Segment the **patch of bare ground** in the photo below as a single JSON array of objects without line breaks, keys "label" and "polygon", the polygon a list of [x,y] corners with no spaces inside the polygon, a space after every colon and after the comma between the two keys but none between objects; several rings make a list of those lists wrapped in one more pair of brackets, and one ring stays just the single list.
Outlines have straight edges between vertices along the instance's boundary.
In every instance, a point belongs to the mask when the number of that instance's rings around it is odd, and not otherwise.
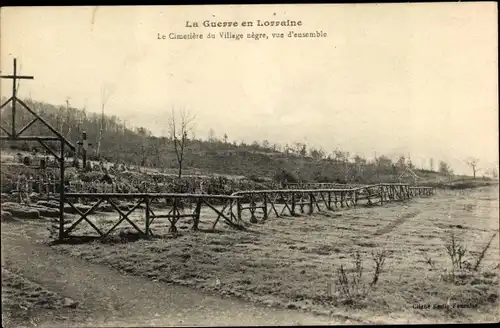
[{"label": "patch of bare ground", "polygon": [[[95,242],[76,245],[58,245],[54,247],[65,253],[97,263],[105,264],[122,271],[147,277],[153,280],[184,285],[224,295],[232,295],[263,304],[328,314],[344,315],[354,318],[374,318],[378,322],[459,322],[498,321],[497,315],[499,288],[498,274],[499,252],[498,238],[493,238],[484,253],[484,248],[490,237],[498,231],[498,188],[487,187],[473,190],[439,191],[435,197],[417,199],[403,203],[394,203],[378,207],[349,209],[338,213],[316,214],[309,216],[270,218],[262,224],[252,224],[247,231],[238,231],[219,225],[217,231],[212,233],[190,231],[188,224],[178,223],[180,233],[174,236],[167,234],[168,224],[157,222],[154,228],[156,239],[121,242],[126,239],[125,232],[113,242]],[[479,269],[468,271],[462,278],[448,279],[452,264],[446,247],[451,232],[466,246],[469,262],[474,263],[481,257]],[[384,251],[384,265],[378,270],[375,258]],[[99,220],[103,222],[111,218],[103,215]]]},{"label": "patch of bare ground", "polygon": [[30,322],[33,327],[37,324],[35,316],[43,312],[48,316],[53,316],[54,312],[62,313],[66,308],[70,312],[78,306],[78,302],[53,292],[15,272],[12,272],[2,266],[2,317],[3,327],[14,327],[26,322]]}]

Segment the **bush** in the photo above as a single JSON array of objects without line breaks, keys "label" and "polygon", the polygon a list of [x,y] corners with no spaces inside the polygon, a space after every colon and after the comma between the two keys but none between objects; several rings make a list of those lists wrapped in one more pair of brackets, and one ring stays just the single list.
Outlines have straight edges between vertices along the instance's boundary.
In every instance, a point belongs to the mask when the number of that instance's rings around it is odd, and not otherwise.
[{"label": "bush", "polygon": [[333,182],[333,180],[332,178],[327,176],[320,172],[315,172],[314,176],[313,178],[315,182],[320,183],[329,183]]},{"label": "bush", "polygon": [[91,154],[87,153],[87,160],[89,161],[93,160],[91,161],[99,161],[100,159],[99,157],[93,154]]},{"label": "bush", "polygon": [[26,151],[30,151],[30,148],[28,143],[24,142],[25,143],[21,143],[19,147],[20,150]]},{"label": "bush", "polygon": [[350,279],[342,264],[337,271],[337,287],[344,304],[352,305],[366,298],[378,282],[380,275],[383,271],[383,269],[387,255],[385,250],[375,252],[372,252],[372,259],[374,263],[374,271],[370,283],[367,284],[363,279],[363,272],[364,270],[360,253],[359,252],[355,252],[352,259],[353,265],[352,274]]},{"label": "bush", "polygon": [[85,165],[85,169],[84,167],[85,172],[91,172],[92,170],[92,165],[90,161],[87,161]]},{"label": "bush", "polygon": [[253,174],[249,176],[248,175],[248,179],[255,182],[259,183],[263,183],[268,182],[265,178],[260,177],[254,174]]},{"label": "bush", "polygon": [[335,178],[334,181],[335,183],[342,184],[347,184],[347,181],[343,178]]},{"label": "bush", "polygon": [[296,176],[292,173],[287,171],[287,170],[284,169],[279,172],[278,172],[274,175],[274,179],[276,182],[284,184],[285,183],[297,183],[298,180]]},{"label": "bush", "polygon": [[481,264],[485,256],[487,251],[490,247],[493,240],[496,236],[498,232],[495,232],[487,243],[482,248],[482,250],[475,259],[471,258],[467,259],[466,255],[471,254],[463,244],[459,241],[457,239],[453,231],[451,232],[448,239],[445,244],[446,251],[451,263],[451,273],[447,273],[447,269],[442,277],[445,280],[457,283],[459,279],[456,278],[469,276],[475,272],[478,272]]},{"label": "bush", "polygon": [[28,156],[24,156],[23,159],[23,164],[28,166],[31,165],[31,158]]},{"label": "bush", "polygon": [[16,189],[16,183],[11,181],[2,181],[2,184],[1,182],[0,187],[1,193],[9,193]]},{"label": "bush", "polygon": [[81,180],[85,182],[89,182],[99,180],[103,177],[103,173],[99,172],[91,171],[92,172],[88,172],[82,175],[80,175]]}]

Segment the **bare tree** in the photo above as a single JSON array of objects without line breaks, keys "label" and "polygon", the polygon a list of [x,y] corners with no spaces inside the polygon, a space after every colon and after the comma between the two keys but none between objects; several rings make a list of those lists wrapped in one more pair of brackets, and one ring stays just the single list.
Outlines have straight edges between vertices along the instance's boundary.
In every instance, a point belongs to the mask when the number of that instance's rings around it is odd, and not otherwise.
[{"label": "bare tree", "polygon": [[140,127],[136,129],[137,134],[140,136],[140,144],[137,150],[139,151],[138,156],[139,154],[140,162],[140,166],[145,167],[147,163],[149,153],[149,149],[151,145],[151,135],[149,131],[145,128],[144,127]]},{"label": "bare tree", "polygon": [[411,159],[411,155],[412,154],[408,153],[408,157],[406,162],[406,166],[411,169],[415,168],[415,167]]},{"label": "bare tree", "polygon": [[358,164],[356,165],[361,166],[366,165],[367,161],[366,159],[358,155],[355,155],[353,159],[355,164]]},{"label": "bare tree", "polygon": [[299,154],[303,157],[305,157],[307,154],[307,145],[305,143],[301,143],[301,148],[300,146]]},{"label": "bare tree", "polygon": [[184,110],[180,110],[180,121],[177,121],[174,108],[172,110],[171,116],[169,118],[168,124],[169,138],[172,140],[174,147],[178,164],[178,177],[180,178],[182,175],[182,171],[184,158],[184,154],[186,142],[188,138],[188,132],[194,129],[194,124],[195,116],[192,114]]},{"label": "bare tree", "polygon": [[314,160],[318,161],[324,158],[325,154],[323,150],[321,148],[315,149],[317,148],[310,148],[309,151],[310,155]]},{"label": "bare tree", "polygon": [[349,154],[348,152],[344,152],[340,150],[337,149],[333,151],[333,157],[336,162],[343,162],[343,163],[347,161],[349,156]]},{"label": "bare tree", "polygon": [[210,128],[209,130],[208,141],[213,143],[214,142],[216,141],[215,132],[213,128]]},{"label": "bare tree", "polygon": [[399,157],[396,165],[400,168],[398,169],[404,170],[406,166],[406,157],[402,155],[402,156]]},{"label": "bare tree", "polygon": [[439,164],[439,172],[445,175],[450,176],[451,176],[453,172],[449,164],[443,161],[440,161]]},{"label": "bare tree", "polygon": [[496,179],[497,177],[498,179],[498,172],[496,168],[492,168],[490,169],[485,173],[491,177]]},{"label": "bare tree", "polygon": [[67,135],[70,139],[71,137],[71,120],[70,103],[70,97],[67,97],[66,100],[66,122],[68,125],[68,130]]},{"label": "bare tree", "polygon": [[476,177],[476,173],[480,170],[477,167],[477,163],[480,161],[476,158],[472,158],[472,157],[466,160],[467,165],[468,165],[472,168],[473,172],[473,176],[474,180]]},{"label": "bare tree", "polygon": [[160,167],[161,159],[161,147],[162,149],[165,143],[165,138],[163,137],[159,137],[157,138],[153,136],[150,136],[149,138],[150,142],[153,146],[155,158],[155,167]]},{"label": "bare tree", "polygon": [[270,148],[270,142],[267,140],[263,140],[262,143],[262,147],[267,150],[268,149]]},{"label": "bare tree", "polygon": [[101,91],[101,117],[100,128],[97,143],[96,152],[96,156],[99,156],[100,152],[101,141],[102,139],[104,128],[104,120],[105,118],[104,113],[104,109],[107,102],[111,96],[112,95],[112,91],[106,92],[106,90],[104,86],[102,86]]}]

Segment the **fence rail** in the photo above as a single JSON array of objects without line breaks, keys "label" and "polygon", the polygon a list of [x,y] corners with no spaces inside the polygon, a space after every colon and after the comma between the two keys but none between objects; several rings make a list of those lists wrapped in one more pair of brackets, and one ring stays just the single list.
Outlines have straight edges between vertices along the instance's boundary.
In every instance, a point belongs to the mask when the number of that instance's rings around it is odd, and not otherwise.
[{"label": "fence rail", "polygon": [[[242,227],[236,222],[231,210],[224,212],[231,208],[234,201],[240,198],[239,196],[223,195],[188,194],[168,193],[131,193],[127,194],[117,193],[67,193],[64,200],[79,217],[79,218],[69,223],[59,222],[60,226],[59,228],[65,238],[80,224],[84,221],[90,225],[101,237],[106,237],[118,227],[124,221],[128,222],[135,230],[144,236],[152,236],[153,232],[150,225],[157,219],[167,219],[170,223],[169,232],[177,232],[176,223],[183,218],[192,218],[192,229],[197,230],[200,219],[201,207],[205,206],[218,215],[212,226],[212,231],[222,217],[224,223],[234,228],[241,229]],[[111,206],[111,210],[119,214],[117,221],[108,229],[100,229],[87,216],[94,214],[105,202]],[[156,214],[151,202],[159,199],[166,200],[170,209],[167,214]],[[129,216],[138,209],[144,209],[144,230],[131,220]],[[91,199],[93,203],[86,211],[82,211],[71,200],[83,198]],[[121,208],[119,204],[119,199],[123,199],[134,202],[125,209]],[[212,204],[212,200],[223,200],[224,204],[221,210],[217,209],[216,205]],[[196,204],[194,210],[186,206],[187,202]]]},{"label": "fence rail", "polygon": [[344,189],[348,188],[349,189],[364,186],[361,184],[351,184],[329,183],[287,183],[283,185],[284,190],[285,189]]},{"label": "fence rail", "polygon": [[[261,220],[267,220],[272,213],[277,217],[288,214],[292,216],[306,213],[304,209],[306,207],[308,214],[325,210],[333,210],[339,208],[350,208],[362,204],[369,205],[382,204],[393,201],[400,201],[407,200],[413,197],[422,196],[430,196],[434,194],[434,188],[428,187],[411,187],[407,184],[399,183],[387,183],[371,185],[359,186],[351,188],[325,189],[291,189],[275,190],[241,191],[233,193],[234,196],[242,196],[236,202],[236,217],[239,223],[242,219],[246,210],[250,215],[250,222],[254,223],[258,222],[256,214],[262,212]],[[280,209],[278,205],[282,205]]]},{"label": "fence rail", "polygon": [[[387,183],[348,188],[326,189],[279,189],[239,191],[229,195],[214,195],[189,193],[66,193],[64,199],[65,204],[70,205],[68,209],[79,216],[76,220],[67,223],[59,219],[59,232],[65,239],[84,221],[101,237],[106,237],[112,232],[123,222],[128,223],[135,231],[144,236],[153,236],[153,223],[166,219],[170,223],[169,232],[177,232],[176,224],[179,220],[188,218],[192,221],[192,230],[198,230],[199,226],[202,206],[217,217],[211,226],[213,231],[220,220],[232,228],[244,229],[246,219],[249,215],[251,224],[266,220],[272,215],[279,217],[286,215],[292,216],[325,211],[333,211],[340,208],[350,208],[362,205],[381,205],[388,202],[409,200],[414,197],[434,195],[434,188],[428,187],[410,187],[406,184],[398,183]],[[105,228],[100,228],[88,217],[102,210],[103,206],[108,206],[107,210],[118,213],[118,217],[112,226]],[[130,219],[130,215],[139,210],[143,210],[138,223]],[[75,205],[85,199],[92,204],[83,209]],[[125,207],[119,201],[128,201]],[[164,213],[160,213],[161,205],[165,209]]]}]

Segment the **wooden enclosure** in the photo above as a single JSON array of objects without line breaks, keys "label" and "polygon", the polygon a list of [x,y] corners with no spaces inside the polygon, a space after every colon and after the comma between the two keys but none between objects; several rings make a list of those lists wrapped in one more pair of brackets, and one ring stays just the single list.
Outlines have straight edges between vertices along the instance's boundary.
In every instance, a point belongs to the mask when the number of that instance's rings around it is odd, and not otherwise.
[{"label": "wooden enclosure", "polygon": [[361,205],[381,205],[387,202],[408,200],[413,197],[422,196],[430,196],[434,194],[434,188],[428,187],[410,187],[406,184],[394,183],[368,185],[354,188],[334,189],[292,189],[276,190],[242,191],[234,193],[233,196],[243,196],[236,200],[236,217],[239,223],[245,213],[250,215],[250,222],[254,223],[258,222],[256,214],[260,214],[262,220],[267,220],[272,213],[277,217],[284,215],[298,215],[309,214],[326,210],[331,211],[340,208],[349,208]]},{"label": "wooden enclosure", "polygon": [[[187,218],[191,218],[192,222],[192,229],[197,230],[202,206],[209,208],[218,216],[212,226],[212,231],[222,217],[224,223],[234,228],[241,228],[235,220],[231,212],[224,213],[226,209],[230,209],[233,201],[239,198],[238,196],[190,194],[160,193],[151,194],[147,193],[65,193],[65,201],[79,217],[79,218],[70,223],[61,222],[63,233],[63,239],[69,238],[72,231],[80,224],[84,221],[92,227],[95,232],[102,237],[106,237],[118,227],[121,223],[125,221],[144,237],[153,236],[152,223],[156,220],[167,219],[170,224],[169,232],[177,232],[176,224],[180,219]],[[96,213],[103,204],[110,204],[112,211],[117,213],[118,217],[115,223],[107,229],[99,229],[96,224],[89,219],[89,216]],[[139,209],[144,209],[143,228],[140,227],[129,218],[130,215]],[[84,212],[75,205],[73,199],[86,199],[92,202],[91,207]],[[155,203],[158,205],[163,202],[169,209],[168,214],[155,214]],[[225,204],[221,209],[217,209],[216,205],[212,204],[213,200],[222,200]],[[129,202],[126,210],[119,206],[119,200],[125,200]],[[191,204],[195,204],[194,209],[192,208]]]},{"label": "wooden enclosure", "polygon": [[[174,233],[178,231],[176,225],[180,220],[188,219],[191,224],[191,229],[198,231],[202,207],[208,209],[208,216],[215,218],[211,228],[212,232],[222,217],[222,223],[236,229],[245,229],[245,219],[249,217],[250,223],[256,223],[260,220],[266,220],[272,215],[279,217],[286,215],[294,216],[299,215],[308,215],[323,211],[333,211],[337,209],[346,209],[358,206],[363,206],[381,205],[388,202],[409,200],[413,197],[433,195],[435,189],[428,187],[410,187],[406,184],[385,184],[367,185],[362,187],[339,189],[292,189],[239,191],[229,195],[218,195],[175,193],[65,193],[64,203],[70,206],[65,211],[70,210],[78,215],[77,220],[67,223],[63,220],[59,220],[60,229],[63,233],[63,239],[71,238],[71,234],[81,223],[86,222],[101,237],[109,236],[121,223],[126,221],[132,228],[142,236],[146,237],[155,235],[153,223],[166,219],[169,224],[169,232]],[[107,203],[107,210],[118,214],[116,220],[110,227],[100,228],[88,217],[101,211]],[[140,224],[130,219],[130,214],[142,209],[143,214],[139,214],[140,218]],[[79,203],[91,203],[85,211],[77,206],[75,200]],[[157,209],[161,209],[169,212],[163,213],[157,213]],[[125,208],[120,204],[121,200],[127,202]]]}]

